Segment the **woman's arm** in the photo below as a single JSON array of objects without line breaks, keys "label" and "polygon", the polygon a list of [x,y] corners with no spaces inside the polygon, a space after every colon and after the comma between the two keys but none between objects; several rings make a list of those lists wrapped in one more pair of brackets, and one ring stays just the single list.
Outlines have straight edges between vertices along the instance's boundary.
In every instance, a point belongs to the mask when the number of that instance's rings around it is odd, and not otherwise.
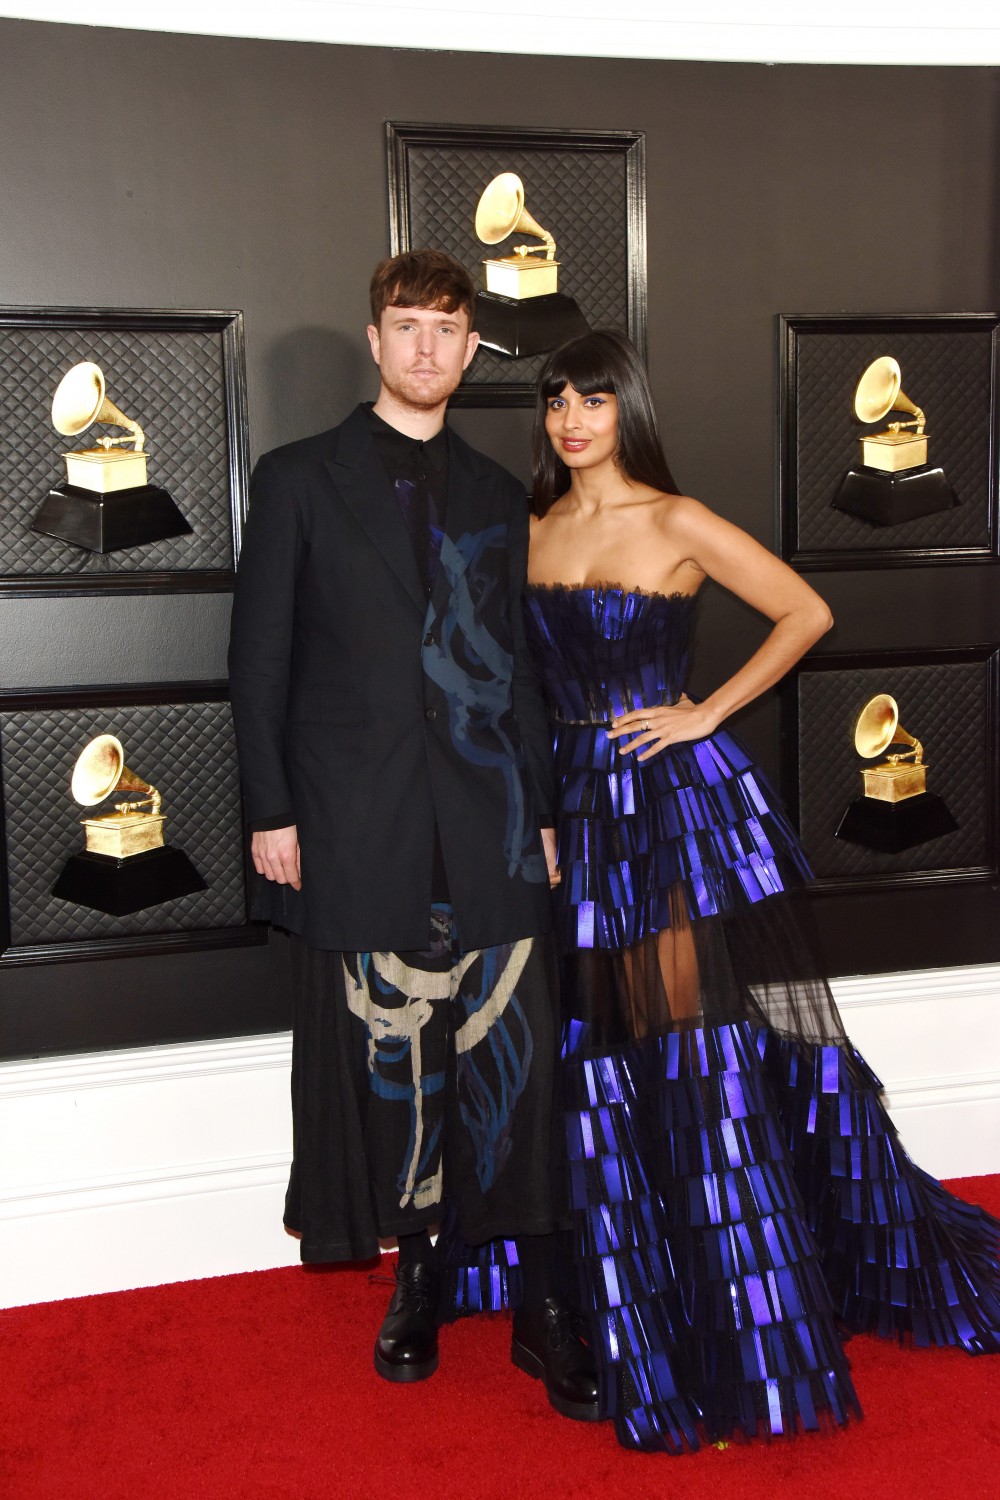
[{"label": "woman's arm", "polygon": [[667,516],[671,548],[680,551],[699,570],[771,620],[774,626],[763,643],[742,667],[698,705],[685,700],[676,706],[634,711],[617,719],[609,737],[627,738],[642,730],[623,750],[643,749],[637,758],[642,761],[672,743],[701,738],[713,732],[726,718],[773,686],[832,625],[833,618],[823,599],[795,572],[739,528],[726,521],[692,498],[680,497]]}]

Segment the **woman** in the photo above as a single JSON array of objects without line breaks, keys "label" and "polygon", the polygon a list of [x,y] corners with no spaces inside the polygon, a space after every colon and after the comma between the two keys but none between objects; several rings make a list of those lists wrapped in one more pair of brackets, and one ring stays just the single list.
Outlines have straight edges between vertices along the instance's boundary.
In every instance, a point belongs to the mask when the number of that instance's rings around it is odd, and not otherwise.
[{"label": "woman", "polygon": [[[569,343],[550,357],[539,382],[527,625],[550,706],[560,795],[558,933],[563,955],[564,1061],[574,1246],[602,1380],[602,1404],[626,1446],[676,1451],[735,1435],[767,1435],[845,1422],[860,1412],[842,1348],[842,1334],[866,1328],[922,1344],[954,1344],[975,1352],[1000,1352],[997,1221],[954,1198],[907,1159],[879,1099],[880,1083],[850,1046],[810,945],[801,889],[809,868],[772,790],[723,721],[775,683],[832,623],[828,609],[807,584],[752,539],[676,489],[660,447],[644,371],[631,345],[613,333],[593,333]],[[684,693],[696,594],[710,576],[773,621],[771,632],[742,668],[699,703]]]}]

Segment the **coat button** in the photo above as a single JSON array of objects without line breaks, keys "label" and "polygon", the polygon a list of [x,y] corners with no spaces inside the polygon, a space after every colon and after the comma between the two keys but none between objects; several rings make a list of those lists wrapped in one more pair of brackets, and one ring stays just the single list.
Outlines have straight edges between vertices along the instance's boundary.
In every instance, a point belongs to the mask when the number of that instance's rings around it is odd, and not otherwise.
[{"label": "coat button", "polygon": [[434,720],[437,715],[437,710],[433,707],[428,707],[425,711],[425,717],[429,720]]}]

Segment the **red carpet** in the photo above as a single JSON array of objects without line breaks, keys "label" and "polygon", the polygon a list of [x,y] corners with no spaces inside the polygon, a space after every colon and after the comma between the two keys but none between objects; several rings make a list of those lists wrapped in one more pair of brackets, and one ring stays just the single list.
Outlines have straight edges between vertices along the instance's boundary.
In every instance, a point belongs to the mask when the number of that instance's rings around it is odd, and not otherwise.
[{"label": "red carpet", "polygon": [[[373,1372],[370,1350],[389,1294],[386,1285],[369,1283],[367,1271],[284,1269],[9,1310],[0,1314],[4,1358],[0,1404],[0,1494],[13,1500],[126,1500],[190,1497],[302,1500],[445,1497],[463,1500],[538,1497],[554,1500],[730,1500],[771,1500],[775,1493],[811,1500],[919,1497],[966,1500],[1000,1493],[1000,1359],[897,1348],[867,1336],[853,1339],[848,1351],[866,1419],[842,1432],[674,1458],[630,1454],[618,1449],[611,1426],[569,1423],[550,1411],[540,1385],[514,1370],[508,1359],[509,1325],[504,1319],[466,1321],[443,1331],[441,1368],[431,1381],[411,1388],[386,1385]],[[1000,1176],[952,1184],[962,1195],[1000,1214]]]}]

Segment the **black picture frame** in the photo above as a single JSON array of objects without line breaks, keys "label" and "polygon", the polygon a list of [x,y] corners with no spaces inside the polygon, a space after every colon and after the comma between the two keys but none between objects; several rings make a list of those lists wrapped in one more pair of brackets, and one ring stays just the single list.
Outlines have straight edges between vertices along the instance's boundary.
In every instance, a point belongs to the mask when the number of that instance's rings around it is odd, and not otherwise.
[{"label": "black picture frame", "polygon": [[[779,315],[778,522],[782,557],[802,571],[991,562],[1000,556],[998,513],[998,453],[1000,449],[1000,313],[943,313],[867,316]],[[862,429],[853,416],[853,398],[858,379],[873,358],[893,354],[901,365],[903,390],[927,412],[930,463],[941,465],[960,502],[952,509],[890,525],[879,525],[831,507],[843,474],[857,463]]]},{"label": "black picture frame", "polygon": [[[226,591],[232,588],[248,499],[249,457],[243,316],[241,311],[50,307],[0,307],[0,522],[0,596]],[[150,456],[150,482],[165,486],[192,527],[191,534],[103,555],[32,531],[31,523],[51,485],[65,479],[61,456],[74,440],[60,437],[51,423],[51,404],[57,381],[76,361],[93,358],[105,371],[108,396],[145,428]]]},{"label": "black picture frame", "polygon": [[[873,892],[951,882],[997,882],[1000,878],[1000,644],[989,643],[957,648],[855,652],[804,657],[780,690],[781,724],[780,776],[783,800],[797,826],[816,878],[811,888],[820,892]],[[875,763],[860,759],[853,744],[853,726],[864,702],[881,691],[896,697],[902,726],[923,742],[930,790],[944,799],[960,827],[899,854],[883,854],[836,838],[836,829],[847,806],[862,793],[861,768]]]},{"label": "black picture frame", "polygon": [[[477,286],[483,286],[481,260],[488,254],[502,254],[508,242],[488,247],[477,241],[473,225],[478,198],[490,179],[512,169],[525,177],[526,207],[556,236],[561,290],[574,297],[592,326],[612,327],[629,337],[645,361],[647,311],[645,133],[631,130],[594,131],[459,125],[388,121],[386,125],[390,253],[429,246],[449,251],[470,271]],[[519,407],[533,405],[536,376],[545,356],[510,358],[481,348],[449,404],[468,407]]]},{"label": "black picture frame", "polygon": [[[39,963],[95,960],[261,944],[268,939],[265,927],[249,922],[249,903],[253,872],[244,828],[227,682],[205,681],[9,692],[0,696],[0,969]],[[76,756],[92,735],[116,731],[129,724],[123,744],[131,768],[160,786],[167,818],[166,840],[185,851],[207,888],[124,918],[112,917],[51,896],[51,888],[68,858],[83,848],[79,820],[85,813],[72,799],[69,782]],[[166,761],[172,771],[165,782],[154,773]]]}]

